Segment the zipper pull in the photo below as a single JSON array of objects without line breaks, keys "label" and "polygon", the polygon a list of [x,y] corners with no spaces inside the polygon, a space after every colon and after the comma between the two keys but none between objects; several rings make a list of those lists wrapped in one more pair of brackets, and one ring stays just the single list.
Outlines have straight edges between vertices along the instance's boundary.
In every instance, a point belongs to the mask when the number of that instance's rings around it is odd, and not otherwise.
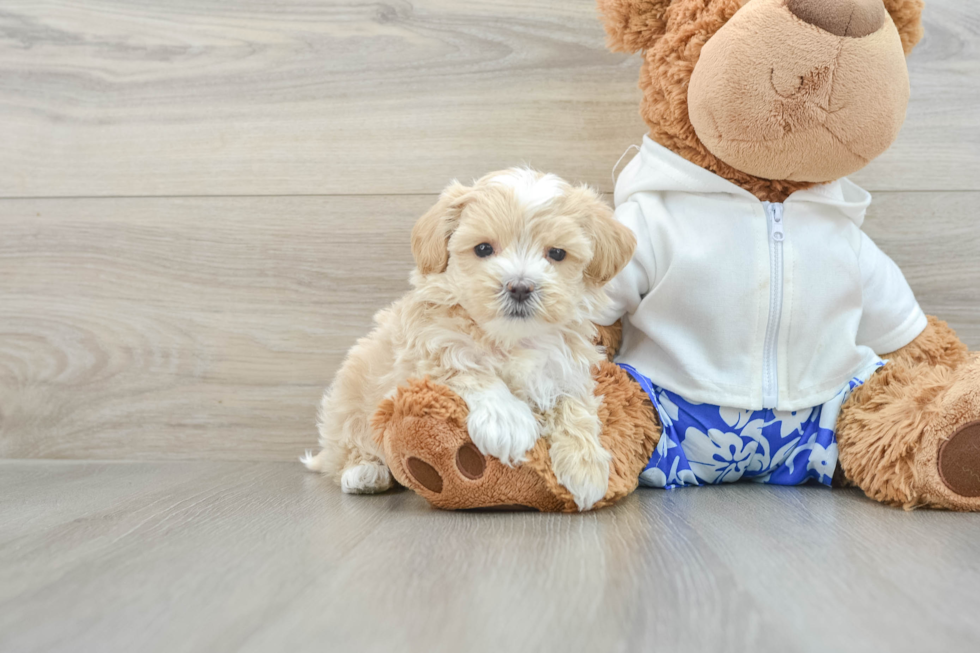
[{"label": "zipper pull", "polygon": [[773,203],[768,206],[770,213],[770,235],[773,241],[778,242],[782,242],[785,238],[783,219],[784,217],[784,206],[780,203]]}]

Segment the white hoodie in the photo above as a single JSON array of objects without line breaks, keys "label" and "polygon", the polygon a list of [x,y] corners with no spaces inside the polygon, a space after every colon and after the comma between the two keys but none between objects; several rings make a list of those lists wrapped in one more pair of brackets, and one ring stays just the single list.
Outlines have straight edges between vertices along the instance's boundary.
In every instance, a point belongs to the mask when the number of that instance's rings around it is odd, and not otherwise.
[{"label": "white hoodie", "polygon": [[879,361],[878,356],[906,346],[926,328],[927,320],[899,268],[860,230],[871,195],[846,179],[793,193],[782,205],[760,202],[753,194],[692,163],[645,137],[640,153],[624,168],[615,188],[616,217],[637,236],[638,246],[631,264],[606,287],[613,304],[596,322],[607,325],[624,316],[624,339],[618,361],[630,365],[659,385],[690,401],[753,410],[772,408],[791,411],[818,406],[830,400],[854,377]]}]

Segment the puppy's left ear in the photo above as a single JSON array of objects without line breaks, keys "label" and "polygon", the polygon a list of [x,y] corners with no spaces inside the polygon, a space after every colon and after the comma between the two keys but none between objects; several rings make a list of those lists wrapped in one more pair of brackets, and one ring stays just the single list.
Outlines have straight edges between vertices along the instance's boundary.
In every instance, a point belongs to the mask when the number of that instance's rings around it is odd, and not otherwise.
[{"label": "puppy's left ear", "polygon": [[414,225],[411,236],[412,253],[419,271],[424,275],[444,272],[448,264],[448,240],[458,225],[462,208],[462,199],[471,189],[455,181],[444,190],[436,204],[423,215]]},{"label": "puppy's left ear", "polygon": [[631,230],[616,220],[612,209],[593,191],[584,186],[578,189],[589,214],[587,224],[593,243],[593,256],[584,273],[586,279],[598,286],[603,286],[614,278],[630,261],[636,247],[636,239]]}]

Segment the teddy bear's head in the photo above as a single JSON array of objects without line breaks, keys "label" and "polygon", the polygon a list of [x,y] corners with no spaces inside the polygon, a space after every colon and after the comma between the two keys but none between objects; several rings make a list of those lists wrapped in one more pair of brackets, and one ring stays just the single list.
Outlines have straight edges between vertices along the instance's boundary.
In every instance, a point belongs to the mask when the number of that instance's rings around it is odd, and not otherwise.
[{"label": "teddy bear's head", "polygon": [[598,0],[612,50],[645,53],[640,84],[644,94],[641,112],[650,129],[651,138],[689,160],[728,179],[764,199],[780,200],[796,190],[843,177],[864,167],[893,143],[904,120],[909,96],[909,83],[905,57],[922,36],[922,0]]}]

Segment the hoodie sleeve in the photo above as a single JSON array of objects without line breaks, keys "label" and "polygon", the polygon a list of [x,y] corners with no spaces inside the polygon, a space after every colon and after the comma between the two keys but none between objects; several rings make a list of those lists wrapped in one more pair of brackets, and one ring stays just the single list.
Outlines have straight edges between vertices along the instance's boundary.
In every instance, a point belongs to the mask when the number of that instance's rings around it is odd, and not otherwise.
[{"label": "hoodie sleeve", "polygon": [[893,352],[912,342],[927,327],[927,320],[901,270],[887,255],[883,253],[867,235],[862,232],[862,241],[859,257],[863,289],[863,314],[857,337],[858,344],[870,347],[879,355]]},{"label": "hoodie sleeve", "polygon": [[655,254],[647,223],[637,203],[629,200],[616,208],[616,219],[629,228],[634,234],[637,240],[637,245],[632,261],[604,288],[612,303],[594,320],[597,324],[608,326],[614,323],[625,315],[634,313],[656,278],[656,267]]}]

